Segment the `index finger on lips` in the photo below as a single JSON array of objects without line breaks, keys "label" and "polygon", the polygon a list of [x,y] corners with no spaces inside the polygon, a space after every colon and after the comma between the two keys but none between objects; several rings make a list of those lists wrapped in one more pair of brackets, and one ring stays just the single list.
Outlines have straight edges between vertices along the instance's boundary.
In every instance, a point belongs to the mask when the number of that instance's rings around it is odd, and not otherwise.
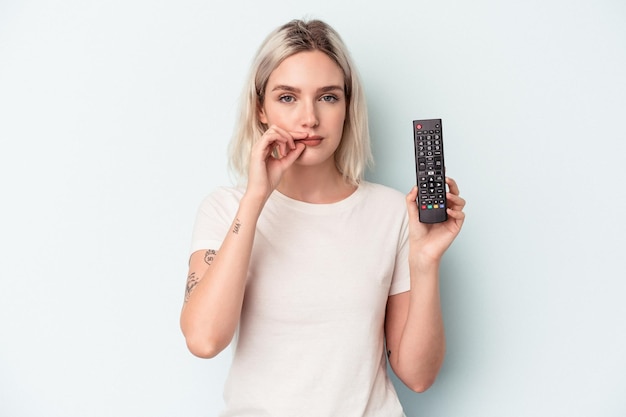
[{"label": "index finger on lips", "polygon": [[305,132],[300,132],[290,131],[289,133],[292,137],[294,139],[306,139],[309,135],[309,133]]},{"label": "index finger on lips", "polygon": [[[291,150],[295,149],[294,134],[293,132],[289,132],[275,125],[272,125],[271,128],[280,136],[276,138],[278,140],[285,145],[288,145]],[[295,138],[298,138],[297,134],[296,134]]]},{"label": "index finger on lips", "polygon": [[259,146],[267,151],[268,150],[274,157],[278,159],[286,154],[287,147],[286,145],[289,136],[281,129],[274,126],[270,126],[263,134],[259,142]]}]

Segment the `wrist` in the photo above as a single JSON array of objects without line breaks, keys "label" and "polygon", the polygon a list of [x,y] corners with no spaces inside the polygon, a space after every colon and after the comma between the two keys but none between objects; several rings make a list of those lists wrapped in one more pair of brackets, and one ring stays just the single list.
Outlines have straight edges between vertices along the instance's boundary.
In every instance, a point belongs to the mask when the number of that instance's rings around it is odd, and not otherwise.
[{"label": "wrist", "polygon": [[420,254],[419,254],[409,256],[409,262],[410,268],[421,275],[434,275],[438,276],[440,264],[440,258],[435,258]]},{"label": "wrist", "polygon": [[261,194],[256,194],[246,191],[240,201],[239,207],[239,211],[248,214],[258,217],[260,214],[268,198],[269,197]]}]

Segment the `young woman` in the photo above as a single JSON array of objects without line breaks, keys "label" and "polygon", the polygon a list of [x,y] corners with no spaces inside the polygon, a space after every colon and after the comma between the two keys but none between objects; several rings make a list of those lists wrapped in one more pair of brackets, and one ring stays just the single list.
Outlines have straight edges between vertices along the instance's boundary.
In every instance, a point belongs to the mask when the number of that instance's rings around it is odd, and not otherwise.
[{"label": "young woman", "polygon": [[386,372],[387,357],[395,373],[410,388],[421,393],[433,383],[444,358],[445,340],[440,306],[438,273],[441,257],[457,235],[464,221],[463,205],[456,183],[448,178],[448,222],[431,225],[419,223],[416,202],[416,187],[406,197],[395,190],[362,180],[363,172],[371,158],[365,101],[358,75],[339,35],[323,21],[292,21],[270,34],[257,53],[243,97],[239,126],[232,143],[231,165],[246,180],[243,186],[218,188],[202,202],[195,225],[185,301],[181,316],[181,326],[191,353],[204,358],[214,357],[234,340],[233,362],[225,389],[226,406],[222,417],[327,417],[399,417],[405,415]]}]

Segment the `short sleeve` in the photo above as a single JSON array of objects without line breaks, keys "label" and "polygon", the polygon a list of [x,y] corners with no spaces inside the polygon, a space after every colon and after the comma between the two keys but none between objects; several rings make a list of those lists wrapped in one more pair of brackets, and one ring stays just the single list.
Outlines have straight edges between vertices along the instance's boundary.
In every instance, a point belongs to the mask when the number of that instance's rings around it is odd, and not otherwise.
[{"label": "short sleeve", "polygon": [[408,232],[408,215],[404,209],[405,214],[402,223],[400,232],[398,238],[397,250],[396,255],[395,265],[389,292],[389,296],[405,292],[410,290],[410,275],[408,258],[409,254]]},{"label": "short sleeve", "polygon": [[243,191],[235,188],[220,187],[204,198],[199,207],[197,212],[191,239],[191,254],[197,250],[210,249],[219,250],[236,214]]}]

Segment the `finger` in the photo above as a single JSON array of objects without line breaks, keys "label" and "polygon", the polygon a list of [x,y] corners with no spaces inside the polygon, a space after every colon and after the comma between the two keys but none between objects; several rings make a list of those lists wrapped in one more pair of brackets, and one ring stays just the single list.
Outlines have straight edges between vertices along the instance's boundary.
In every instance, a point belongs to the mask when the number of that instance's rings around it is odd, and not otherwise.
[{"label": "finger", "polygon": [[309,133],[305,132],[299,132],[291,131],[287,133],[294,139],[304,139],[308,137],[309,135]]},{"label": "finger", "polygon": [[458,221],[460,220],[461,222],[464,221],[465,217],[465,213],[462,211],[458,210],[454,210],[450,208],[447,208],[447,213],[449,217],[454,219]]},{"label": "finger", "polygon": [[[287,145],[288,147],[287,143],[281,143],[277,146],[280,148],[280,156],[281,158],[287,155],[288,152]],[[289,150],[291,150],[290,148]]]},{"label": "finger", "polygon": [[280,159],[280,163],[281,163],[284,169],[289,168],[302,153],[307,146],[301,143],[296,143],[294,149],[288,152],[284,157]]},{"label": "finger", "polygon": [[458,207],[460,209],[461,209],[465,206],[466,202],[463,198],[457,195],[451,193],[447,193],[446,197],[447,197],[449,207],[451,205]]},{"label": "finger", "polygon": [[452,194],[459,195],[459,190],[458,186],[456,182],[453,178],[449,177],[446,177],[445,181],[448,186],[449,190]]},{"label": "finger", "polygon": [[274,131],[280,135],[280,139],[283,140],[286,145],[292,150],[296,148],[295,143],[295,139],[303,139],[308,136],[308,132],[302,132],[288,131],[279,127],[280,126],[272,125],[271,127]]},{"label": "finger", "polygon": [[303,139],[305,139],[310,135],[306,132],[290,132],[292,131],[288,132],[290,134],[291,138],[292,149],[295,149],[295,144],[298,140]]},{"label": "finger", "polygon": [[269,142],[279,141],[284,143],[289,141],[291,139],[291,135],[285,130],[277,126],[271,125],[263,134],[261,138]]},{"label": "finger", "polygon": [[418,213],[418,208],[416,200],[417,198],[418,190],[417,186],[414,186],[411,190],[406,196],[406,200],[407,208],[410,218],[412,219],[416,217]]},{"label": "finger", "polygon": [[411,205],[415,203],[417,196],[417,190],[418,190],[417,186],[413,186],[413,187],[410,191],[406,196],[407,205]]},{"label": "finger", "polygon": [[293,150],[293,140],[290,134],[285,130],[275,125],[271,125],[266,132],[270,132],[271,137],[274,141],[279,143],[281,152],[281,157],[286,155],[287,146],[288,147]]},{"label": "finger", "polygon": [[[287,140],[285,142],[281,142],[277,145],[280,149],[280,158],[276,158],[278,159],[282,158],[286,156],[290,153],[297,149],[295,140],[291,133],[287,133],[288,136],[285,139]],[[304,136],[305,139],[308,135],[307,133],[296,133],[295,136],[296,141],[300,136]],[[296,158],[299,156],[306,147],[304,144],[300,144],[305,147],[298,151]],[[288,164],[290,164],[294,161],[292,161]]]},{"label": "finger", "polygon": [[255,147],[257,152],[260,152],[266,158],[272,155],[276,160],[286,155],[288,147],[293,148],[288,145],[289,141],[293,142],[290,135],[285,131],[275,126],[271,126],[265,131]]}]

